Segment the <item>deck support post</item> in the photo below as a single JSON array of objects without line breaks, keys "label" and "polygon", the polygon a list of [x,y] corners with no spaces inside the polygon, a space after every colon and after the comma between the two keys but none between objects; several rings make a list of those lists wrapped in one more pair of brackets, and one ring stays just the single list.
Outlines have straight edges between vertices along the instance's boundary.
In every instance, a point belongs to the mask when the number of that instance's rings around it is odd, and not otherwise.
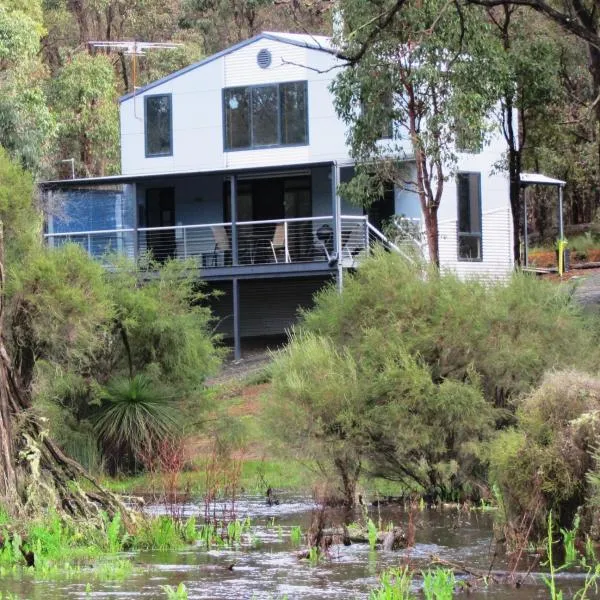
[{"label": "deck support post", "polygon": [[240,312],[239,289],[239,281],[237,277],[234,277],[232,281],[233,316],[233,326],[234,348],[234,360],[238,362],[241,358],[241,346],[240,323]]},{"label": "deck support post", "polygon": [[230,177],[230,203],[231,225],[231,239],[232,261],[232,265],[236,266],[239,264],[238,249],[237,220],[237,177],[233,173]]},{"label": "deck support post", "polygon": [[332,202],[333,225],[334,235],[334,254],[337,258],[336,269],[337,267],[337,287],[340,294],[343,289],[343,267],[341,225],[341,202],[338,189],[340,178],[340,169],[338,165],[334,163],[331,170]]}]

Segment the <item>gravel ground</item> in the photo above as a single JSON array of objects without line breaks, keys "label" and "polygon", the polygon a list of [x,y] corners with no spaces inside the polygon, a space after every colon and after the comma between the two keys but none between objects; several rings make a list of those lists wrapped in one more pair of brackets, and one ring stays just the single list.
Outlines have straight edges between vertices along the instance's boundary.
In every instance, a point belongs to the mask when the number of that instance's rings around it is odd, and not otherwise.
[{"label": "gravel ground", "polygon": [[577,277],[577,281],[574,296],[584,307],[594,310],[598,310],[600,306],[600,270],[596,269],[587,272],[580,272]]}]

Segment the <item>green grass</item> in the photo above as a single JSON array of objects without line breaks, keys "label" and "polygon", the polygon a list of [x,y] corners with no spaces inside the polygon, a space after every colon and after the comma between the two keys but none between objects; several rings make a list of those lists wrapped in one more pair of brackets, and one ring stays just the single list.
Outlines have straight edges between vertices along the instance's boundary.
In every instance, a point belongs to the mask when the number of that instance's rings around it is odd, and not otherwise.
[{"label": "green grass", "polygon": [[[265,494],[268,487],[279,490],[294,492],[306,492],[310,491],[314,474],[311,470],[292,460],[270,460],[251,459],[242,461],[240,484],[240,490],[246,493]],[[146,473],[141,475],[113,478],[106,477],[101,480],[101,484],[108,489],[119,494],[137,494],[157,492],[163,489],[163,477]],[[178,486],[179,491],[189,490],[193,494],[203,494],[205,490],[204,461],[197,461],[195,465],[196,470],[183,472],[179,477]]]}]

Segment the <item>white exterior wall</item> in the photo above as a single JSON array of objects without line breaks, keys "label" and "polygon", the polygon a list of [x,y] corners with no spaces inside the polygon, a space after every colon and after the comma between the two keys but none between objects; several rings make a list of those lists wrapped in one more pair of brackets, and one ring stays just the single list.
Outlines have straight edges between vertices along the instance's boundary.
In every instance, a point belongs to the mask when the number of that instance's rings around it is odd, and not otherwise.
[{"label": "white exterior wall", "polygon": [[[331,94],[328,88],[337,71],[318,73],[317,71],[330,69],[337,61],[331,54],[313,49],[300,47],[268,39],[260,39],[250,44],[162,83],[121,102],[121,151],[122,173],[126,175],[210,171],[225,169],[284,166],[349,159],[345,141],[345,127],[335,113]],[[308,89],[309,144],[304,146],[282,147],[223,152],[223,121],[222,88],[306,80]],[[172,94],[173,156],[146,158],[144,131],[144,96],[157,94]],[[265,69],[259,67],[256,60],[257,53],[265,47],[272,53],[272,65]]]},{"label": "white exterior wall", "polygon": [[[452,176],[444,184],[443,194],[438,213],[440,266],[444,269],[454,270],[461,277],[482,277],[496,279],[506,278],[512,271],[514,266],[512,255],[513,237],[509,190],[509,181],[506,173],[498,170],[496,165],[501,159],[505,150],[504,140],[498,132],[479,154],[458,154],[457,172],[481,173],[482,247],[482,261],[458,260],[458,193],[456,177]],[[417,194],[407,190],[396,190],[396,213],[413,218],[418,215],[424,227],[424,220]]]},{"label": "white exterior wall", "polygon": [[[351,162],[346,144],[346,128],[336,115],[329,87],[336,74],[336,59],[329,53],[260,37],[253,42],[137,94],[121,102],[121,139],[122,171],[123,175],[166,174],[303,165],[323,161]],[[513,269],[512,250],[512,231],[508,177],[503,173],[493,174],[494,165],[499,162],[505,150],[504,139],[498,133],[480,154],[460,154],[458,162],[458,171],[481,172],[482,227],[482,261],[458,261],[457,240],[457,187],[454,178],[446,182],[439,212],[440,256],[442,267],[452,269],[462,276],[506,277]],[[307,80],[309,143],[303,146],[281,147],[225,152],[223,148],[223,88]],[[144,101],[145,95],[172,94],[173,136],[173,156],[145,158]],[[325,177],[327,172],[317,169],[313,174],[313,215],[330,214],[330,183]],[[396,213],[413,218],[422,217],[418,197],[407,190],[396,190]],[[266,47],[271,53],[272,63],[266,70],[259,67],[256,60],[258,52]],[[342,212],[361,212],[356,208],[345,205]],[[217,195],[216,187],[209,195]],[[410,153],[408,140],[406,150]],[[206,194],[197,189],[195,193]]]},{"label": "white exterior wall", "polygon": [[445,268],[454,269],[461,277],[480,276],[495,278],[505,278],[511,273],[514,267],[512,256],[512,223],[509,190],[509,181],[506,172],[499,172],[497,165],[501,160],[505,149],[505,141],[499,131],[479,154],[458,154],[458,172],[477,172],[481,174],[482,244],[482,261],[467,261],[458,259],[458,216],[457,185],[455,177],[445,183],[443,196],[439,211],[439,243],[440,263]]}]

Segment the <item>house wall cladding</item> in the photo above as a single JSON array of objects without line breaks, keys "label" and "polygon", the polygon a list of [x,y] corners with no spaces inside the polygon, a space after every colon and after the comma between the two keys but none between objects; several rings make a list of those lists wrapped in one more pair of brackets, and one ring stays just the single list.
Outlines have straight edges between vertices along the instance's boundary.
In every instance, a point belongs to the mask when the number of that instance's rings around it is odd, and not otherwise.
[{"label": "house wall cladding", "polygon": [[[240,301],[240,328],[242,338],[282,335],[298,320],[298,309],[313,307],[313,295],[330,282],[332,278],[316,277],[246,280],[239,281]],[[212,285],[210,289],[217,289],[223,293],[220,297],[212,300],[210,304],[213,310],[217,324],[217,331],[226,338],[233,337],[233,320],[232,287],[231,281]]]},{"label": "house wall cladding", "polygon": [[495,210],[482,213],[482,261],[470,261],[458,260],[457,219],[439,222],[439,244],[440,262],[444,268],[454,270],[460,277],[484,277],[490,279],[505,279],[513,271],[512,250],[512,221],[510,208],[500,208]]},{"label": "house wall cladding", "polygon": [[[303,48],[269,39],[259,39],[255,42],[164,82],[121,102],[121,148],[122,172],[127,175],[156,172],[171,173],[302,164],[333,160],[348,160],[349,156],[345,142],[346,128],[335,112],[329,86],[336,72],[330,70],[336,60],[332,55],[318,50]],[[300,146],[278,147],[224,152],[222,93],[223,88],[274,83],[286,81],[307,81],[308,93],[309,144]],[[172,94],[173,152],[171,156],[146,157],[144,138],[144,96],[158,94]],[[268,49],[272,56],[271,66],[262,70],[257,63],[257,53],[263,49]]]}]

